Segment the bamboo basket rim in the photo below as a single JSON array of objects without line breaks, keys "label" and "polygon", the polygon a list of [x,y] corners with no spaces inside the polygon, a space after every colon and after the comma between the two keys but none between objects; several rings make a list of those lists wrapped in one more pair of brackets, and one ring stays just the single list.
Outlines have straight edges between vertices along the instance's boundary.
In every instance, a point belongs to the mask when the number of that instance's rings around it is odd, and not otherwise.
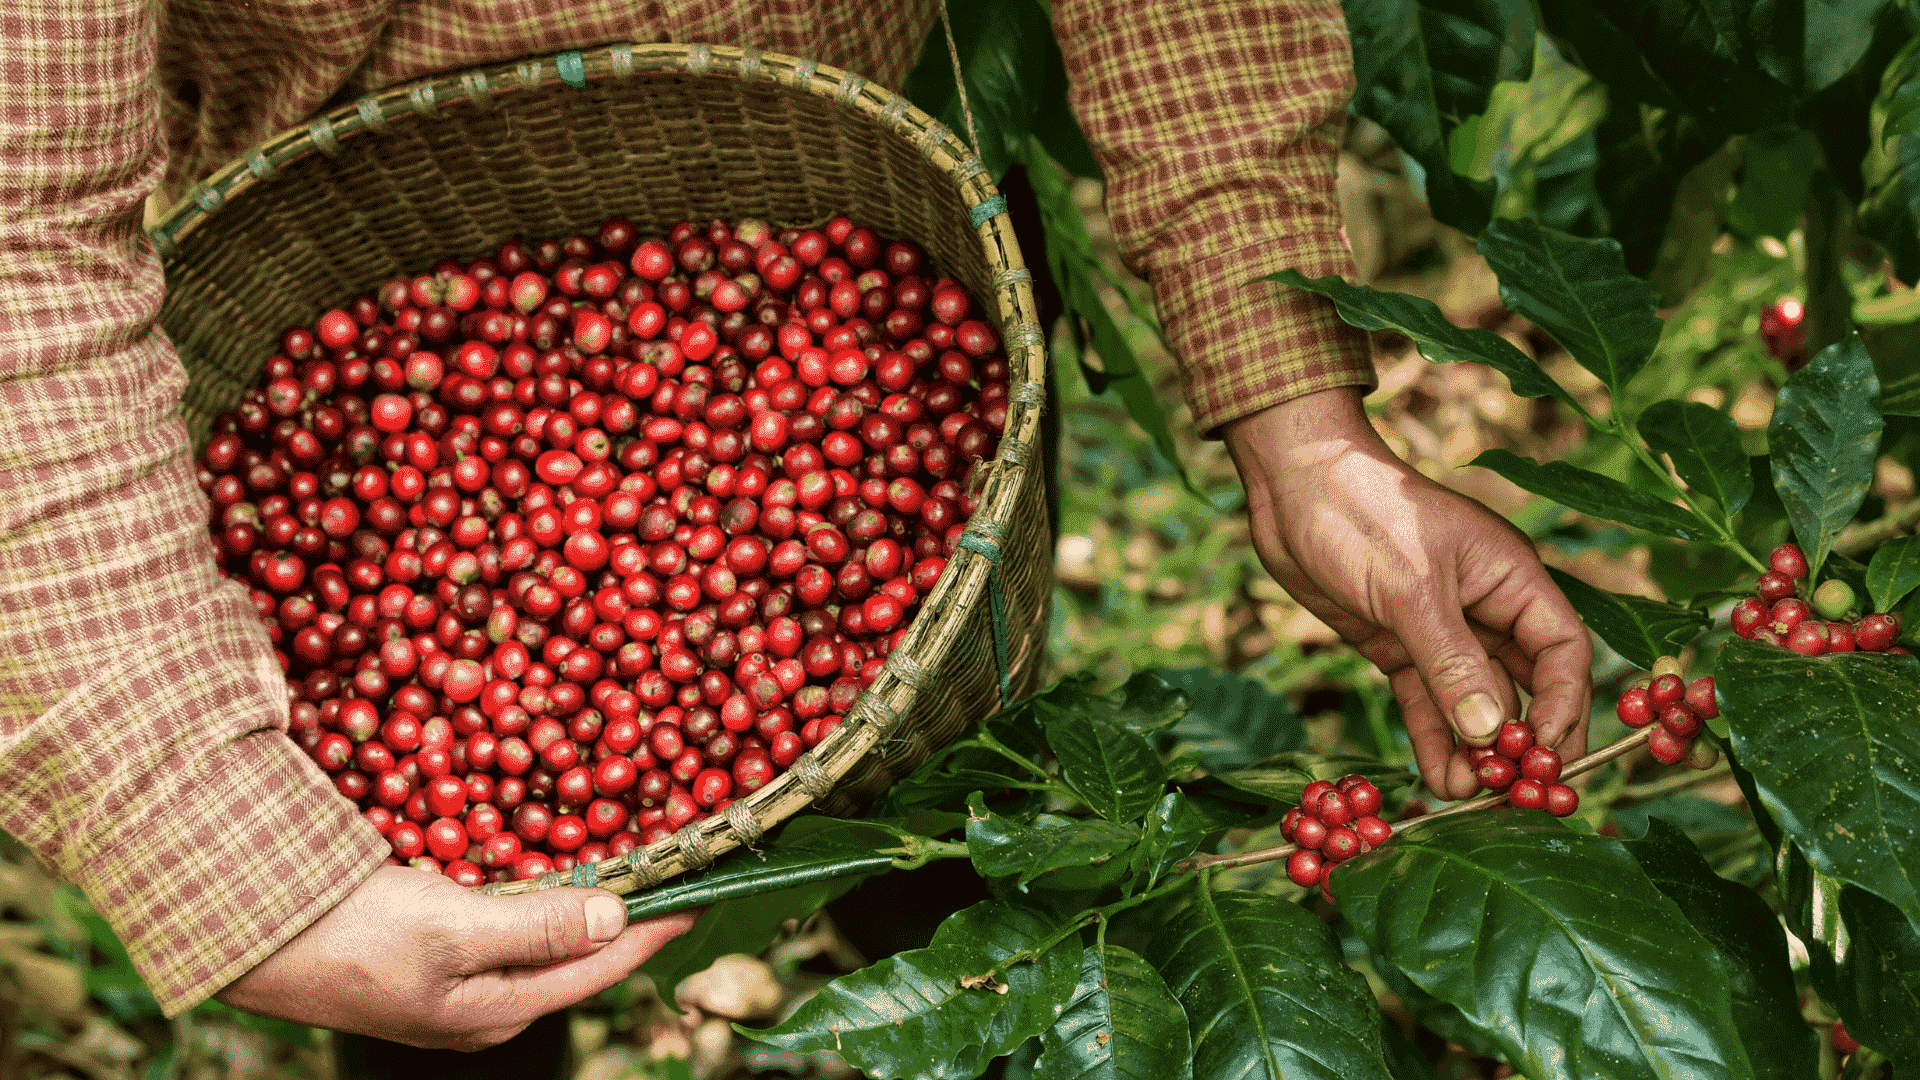
[{"label": "bamboo basket rim", "polygon": [[489,884],[479,891],[507,895],[561,886],[603,887],[619,894],[647,890],[685,871],[704,868],[736,846],[753,846],[771,829],[830,793],[839,779],[895,733],[952,640],[940,638],[941,622],[960,626],[978,606],[993,600],[1003,708],[1009,683],[1008,643],[998,597],[1001,548],[1012,530],[1014,507],[1025,484],[1044,482],[1033,460],[1045,395],[1045,337],[1006,205],[979,156],[945,125],[901,96],[855,73],[807,59],[745,47],[705,44],[619,43],[472,68],[400,84],[324,113],[265,140],[195,185],[148,230],[163,260],[218,214],[293,162],[317,155],[338,156],[345,140],[387,133],[397,121],[433,122],[447,109],[465,106],[485,112],[511,103],[514,96],[566,86],[577,92],[635,77],[689,76],[763,82],[827,100],[910,144],[925,162],[954,182],[992,273],[990,308],[1009,361],[1008,420],[963,539],[903,640],[836,729],[770,783],[704,820],[627,854],[524,881]]}]

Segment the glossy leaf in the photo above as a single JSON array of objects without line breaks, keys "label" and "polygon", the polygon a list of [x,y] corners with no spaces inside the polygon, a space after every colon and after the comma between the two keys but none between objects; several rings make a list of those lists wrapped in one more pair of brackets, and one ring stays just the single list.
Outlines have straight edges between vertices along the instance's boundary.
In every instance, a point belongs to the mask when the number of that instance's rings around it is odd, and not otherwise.
[{"label": "glossy leaf", "polygon": [[1648,407],[1638,419],[1637,430],[1654,453],[1669,455],[1676,471],[1692,490],[1713,498],[1730,515],[1740,512],[1752,495],[1754,486],[1749,460],[1741,441],[1739,430],[1731,418],[1718,410],[1698,402],[1663,400]]},{"label": "glossy leaf", "polygon": [[651,977],[662,1000],[672,1004],[675,988],[682,980],[709,967],[718,957],[736,953],[757,955],[772,943],[786,919],[803,920],[857,884],[860,877],[847,877],[809,883],[787,889],[715,903],[702,914],[691,930],[663,946],[638,969]]},{"label": "glossy leaf", "polygon": [[[1839,1011],[1851,1037],[1889,1057],[1903,1074],[1920,1062],[1920,932],[1898,909],[1870,893],[1848,885],[1839,891],[1839,914],[1846,931],[1846,947],[1838,957],[1816,954],[1816,966],[1824,962],[1833,964],[1833,987],[1822,989],[1822,996]],[[1824,953],[1824,944],[1812,947]]]},{"label": "glossy leaf", "polygon": [[1042,1037],[1042,1054],[1033,1071],[1034,1080],[1180,1080],[1191,1076],[1191,1046],[1185,1013],[1159,974],[1140,956],[1117,945],[1085,947],[1077,985],[1063,1015]]},{"label": "glossy leaf", "polygon": [[1252,766],[1214,774],[1214,779],[1230,787],[1256,796],[1276,806],[1291,806],[1297,804],[1305,787],[1316,780],[1336,781],[1352,773],[1364,776],[1384,791],[1412,785],[1414,776],[1406,770],[1371,758],[1348,754],[1320,755],[1296,752],[1276,756]]},{"label": "glossy leaf", "polygon": [[1786,942],[1774,913],[1755,891],[1717,876],[1685,833],[1669,822],[1650,817],[1643,838],[1627,842],[1626,847],[1655,886],[1679,907],[1690,923],[1712,944],[1729,974],[1732,999],[1733,1019],[1756,1075],[1760,1080],[1802,1080],[1818,1073],[1818,1046],[1811,1030],[1802,1020]]},{"label": "glossy leaf", "polygon": [[1052,870],[1105,864],[1131,847],[1142,836],[1138,826],[1097,819],[1079,820],[1043,814],[1034,825],[1025,825],[987,810],[978,795],[968,798],[970,816],[966,826],[967,845],[976,870],[986,878],[1013,876],[1023,885]]},{"label": "glossy leaf", "polygon": [[1549,574],[1589,628],[1620,655],[1641,669],[1651,669],[1656,658],[1665,655],[1676,655],[1712,625],[1709,612],[1603,590],[1550,566]]},{"label": "glossy leaf", "polygon": [[1501,219],[1490,225],[1477,246],[1499,279],[1501,298],[1508,308],[1535,322],[1615,394],[1647,363],[1660,337],[1662,324],[1655,312],[1659,297],[1651,285],[1627,272],[1619,242],[1609,239],[1590,240],[1560,233],[1528,220]]},{"label": "glossy leaf", "polygon": [[829,881],[856,879],[892,869],[894,855],[883,848],[899,849],[901,841],[890,831],[865,823],[815,818],[793,820],[782,834],[780,843],[770,848],[738,850],[711,869],[691,878],[627,897],[626,906],[630,921],[761,894]]},{"label": "glossy leaf", "polygon": [[1193,1071],[1196,1078],[1236,1077],[1245,1080],[1387,1080],[1373,995],[1363,977],[1346,966],[1327,925],[1304,909],[1269,896],[1247,892],[1216,892],[1196,887],[1193,900],[1153,936],[1143,955],[1161,974],[1184,1010],[1193,1040]]},{"label": "glossy leaf", "polygon": [[1879,95],[1876,103],[1884,115],[1880,136],[1884,140],[1920,131],[1920,38],[1915,38],[1902,47],[1882,73]]},{"label": "glossy leaf", "polygon": [[1530,73],[1535,29],[1531,5],[1513,0],[1468,0],[1452,3],[1417,0],[1349,0],[1344,4],[1356,79],[1353,110],[1380,124],[1425,173],[1426,196],[1437,218],[1472,235],[1488,223],[1492,184],[1461,178],[1450,169],[1448,140],[1460,120],[1483,112],[1496,82],[1525,81]]},{"label": "glossy leaf", "polygon": [[1914,589],[1920,586],[1920,537],[1908,536],[1890,540],[1876,551],[1869,562],[1866,580],[1872,601],[1872,612],[1891,612]]},{"label": "glossy leaf", "polygon": [[967,1048],[983,1044],[1007,997],[982,980],[996,965],[985,949],[969,944],[947,944],[893,955],[830,982],[779,1025],[762,1031],[734,1025],[739,1034],[796,1053],[834,1051],[850,1065],[876,1080],[911,1077],[920,1080],[967,1080],[978,1073],[958,1060]]},{"label": "glossy leaf", "polygon": [[1762,801],[1782,831],[1803,848],[1814,867],[1890,900],[1911,918],[1920,912],[1920,724],[1920,665],[1911,657],[1858,653],[1809,658],[1781,649],[1734,639],[1718,655],[1715,676],[1737,757],[1750,773]]},{"label": "glossy leaf", "polygon": [[1188,702],[1188,711],[1165,732],[1181,748],[1200,753],[1203,766],[1211,772],[1249,764],[1304,745],[1306,729],[1291,702],[1283,695],[1274,693],[1261,683],[1238,674],[1206,668],[1154,669],[1152,673],[1180,691]]},{"label": "glossy leaf", "polygon": [[982,901],[959,911],[945,919],[934,933],[930,946],[970,946],[980,948],[996,963],[992,978],[1006,986],[1002,1007],[989,1024],[984,1041],[955,1055],[956,1075],[978,1075],[995,1058],[1011,1052],[1024,1041],[1049,1029],[1060,1019],[1075,991],[1082,956],[1077,934],[1069,935],[1031,961],[1006,964],[1008,957],[1037,948],[1062,928],[1060,922],[1035,905],[1010,898]]},{"label": "glossy leaf", "polygon": [[1432,300],[1353,285],[1334,275],[1311,279],[1289,269],[1260,280],[1276,281],[1325,296],[1334,302],[1338,314],[1346,323],[1365,330],[1389,330],[1407,337],[1426,360],[1443,363],[1483,363],[1506,375],[1514,393],[1524,397],[1553,397],[1579,412],[1583,412],[1577,402],[1534,361],[1507,340],[1488,330],[1460,328],[1448,320]]},{"label": "glossy leaf", "polygon": [[1543,464],[1502,449],[1485,451],[1470,464],[1490,469],[1524,489],[1590,516],[1610,520],[1661,535],[1682,539],[1707,539],[1712,533],[1685,508],[1641,492],[1611,478],[1558,461]]},{"label": "glossy leaf", "polygon": [[1626,1080],[1753,1076],[1732,1021],[1730,980],[1713,948],[1652,883],[1617,841],[1569,829],[1541,812],[1490,811],[1417,823],[1389,843],[1341,868],[1331,879],[1342,913],[1374,952],[1432,995],[1450,1003],[1505,1050],[1509,1060],[1529,1076],[1578,1076]]},{"label": "glossy leaf", "polygon": [[[1805,50],[1796,20],[1747,16],[1745,6],[1702,0],[1545,0],[1542,12],[1552,32],[1573,44],[1594,74],[1639,100],[1661,105],[1676,102],[1726,133],[1742,133],[1790,121],[1804,77]],[[1769,31],[1790,31],[1775,38]]]},{"label": "glossy leaf", "polygon": [[1157,754],[1142,736],[1126,728],[1080,710],[1057,709],[1042,703],[1040,709],[1049,746],[1060,763],[1060,776],[1098,813],[1112,822],[1131,822],[1141,817],[1158,801],[1167,776]]},{"label": "glossy leaf", "polygon": [[1207,823],[1188,796],[1177,791],[1168,794],[1146,815],[1143,838],[1134,855],[1135,872],[1147,875],[1142,888],[1150,888],[1177,863],[1195,852],[1210,830]]},{"label": "glossy leaf", "polygon": [[1035,703],[1108,721],[1135,732],[1148,732],[1162,729],[1180,720],[1190,711],[1188,697],[1183,688],[1167,679],[1165,668],[1135,672],[1116,692],[1103,695],[1092,691],[1094,680],[1086,675],[1066,678],[1034,699]]},{"label": "glossy leaf", "polygon": [[1780,390],[1767,433],[1774,484],[1811,569],[1817,574],[1838,530],[1854,518],[1871,484],[1883,420],[1872,404],[1881,389],[1871,358],[1857,333],[1850,333],[1845,339],[1821,351]]}]

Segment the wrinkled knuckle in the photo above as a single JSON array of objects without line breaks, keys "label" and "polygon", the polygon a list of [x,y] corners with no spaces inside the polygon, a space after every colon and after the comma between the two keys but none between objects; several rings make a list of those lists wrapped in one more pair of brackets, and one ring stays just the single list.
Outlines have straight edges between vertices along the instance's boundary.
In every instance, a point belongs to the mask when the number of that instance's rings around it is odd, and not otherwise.
[{"label": "wrinkled knuckle", "polygon": [[571,954],[574,923],[558,904],[541,904],[532,919],[533,923],[530,933],[530,955],[541,958],[543,962],[551,962]]},{"label": "wrinkled knuckle", "polygon": [[1471,681],[1480,673],[1481,665],[1472,657],[1460,652],[1453,652],[1444,655],[1437,659],[1428,675],[1429,679],[1438,687],[1456,687]]}]

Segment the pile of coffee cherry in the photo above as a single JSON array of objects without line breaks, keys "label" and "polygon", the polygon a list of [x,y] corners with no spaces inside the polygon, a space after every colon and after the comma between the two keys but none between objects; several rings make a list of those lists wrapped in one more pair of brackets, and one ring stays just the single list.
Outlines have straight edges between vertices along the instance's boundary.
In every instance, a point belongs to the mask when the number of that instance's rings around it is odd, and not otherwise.
[{"label": "pile of coffee cherry", "polygon": [[1754,597],[1742,598],[1731,610],[1731,627],[1742,638],[1789,649],[1806,656],[1859,651],[1906,654],[1908,650],[1895,644],[1901,631],[1897,615],[1873,612],[1856,619],[1850,617],[1858,605],[1854,589],[1844,581],[1829,579],[1803,597],[1803,586],[1808,576],[1808,564],[1802,549],[1789,542],[1776,547],[1769,557],[1769,570],[1759,577]]},{"label": "pile of coffee cherry", "polygon": [[992,456],[1008,418],[1008,360],[961,285],[931,273],[922,250],[840,217],[817,228],[776,229],[757,221],[682,223],[653,239],[622,218],[564,240],[507,243],[488,258],[443,262],[285,331],[254,388],[214,423],[199,469],[218,566],[249,589],[289,683],[292,735],[407,863],[474,885],[568,869],[655,842],[764,786],[830,733],[900,642],[974,513],[979,462]]}]

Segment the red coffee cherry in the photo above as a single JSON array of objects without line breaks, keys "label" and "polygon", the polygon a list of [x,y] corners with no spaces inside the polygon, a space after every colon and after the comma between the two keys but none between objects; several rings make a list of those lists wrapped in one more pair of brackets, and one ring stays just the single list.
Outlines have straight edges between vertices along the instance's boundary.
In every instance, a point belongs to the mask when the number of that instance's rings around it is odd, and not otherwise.
[{"label": "red coffee cherry", "polygon": [[1535,743],[1535,736],[1531,725],[1523,721],[1507,721],[1501,728],[1494,744],[1494,749],[1502,756],[1517,761]]},{"label": "red coffee cherry", "polygon": [[1790,579],[1797,580],[1805,578],[1808,573],[1808,563],[1802,550],[1796,544],[1786,543],[1780,545],[1773,550],[1769,558],[1770,570],[1784,575]]},{"label": "red coffee cherry", "polygon": [[1505,792],[1519,776],[1519,771],[1514,762],[1496,754],[1483,760],[1476,769],[1476,776],[1484,787],[1495,792]]},{"label": "red coffee cherry", "polygon": [[1630,688],[1622,694],[1617,705],[1616,714],[1623,723],[1632,728],[1644,727],[1653,722],[1656,715],[1651,702],[1648,690],[1644,688]]},{"label": "red coffee cherry", "polygon": [[1568,817],[1578,809],[1579,796],[1572,788],[1564,784],[1555,783],[1547,787],[1545,809],[1555,817]]},{"label": "red coffee cherry", "polygon": [[1311,888],[1319,882],[1322,865],[1321,856],[1313,850],[1297,850],[1289,856],[1286,865],[1289,878],[1302,888]]},{"label": "red coffee cherry", "polygon": [[1660,710],[1682,701],[1685,695],[1686,683],[1680,676],[1672,674],[1664,674],[1653,680],[1648,689],[1648,701],[1655,710]]},{"label": "red coffee cherry", "polygon": [[1696,716],[1703,720],[1713,719],[1719,716],[1715,683],[1713,676],[1701,676],[1690,683],[1684,696],[1684,703]]},{"label": "red coffee cherry", "polygon": [[1561,756],[1551,748],[1540,746],[1534,746],[1526,751],[1519,763],[1519,769],[1522,776],[1543,784],[1552,784],[1559,779],[1562,768]]},{"label": "red coffee cherry", "polygon": [[1545,808],[1548,785],[1537,780],[1523,777],[1513,783],[1507,794],[1510,805],[1517,809],[1526,810],[1536,810]]}]

